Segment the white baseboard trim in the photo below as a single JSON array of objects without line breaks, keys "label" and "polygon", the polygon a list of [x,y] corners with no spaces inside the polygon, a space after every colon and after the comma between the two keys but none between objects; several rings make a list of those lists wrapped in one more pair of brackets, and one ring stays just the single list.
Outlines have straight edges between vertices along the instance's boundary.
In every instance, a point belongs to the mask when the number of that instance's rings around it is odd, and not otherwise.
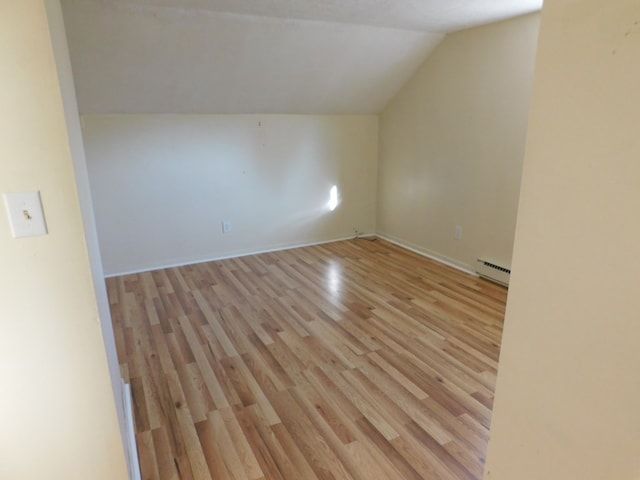
[{"label": "white baseboard trim", "polygon": [[261,254],[319,245],[348,240],[356,238],[372,238],[378,236],[375,234],[360,234],[356,237],[354,235],[313,242],[280,245],[258,250],[234,252],[228,254],[212,257],[207,257],[200,259],[190,259],[173,263],[164,264],[151,267],[143,267],[139,269],[128,270],[120,272],[105,274],[105,278],[109,278],[148,272],[169,268],[173,268],[215,261]]},{"label": "white baseboard trim", "polygon": [[452,259],[416,245],[411,244],[383,233],[377,233],[377,237],[420,255],[473,276],[478,278],[478,275],[472,268],[465,264],[461,264]]},{"label": "white baseboard trim", "polygon": [[131,390],[131,384],[122,382],[123,401],[125,414],[127,443],[126,447],[127,459],[130,480],[141,480],[141,476],[138,453],[135,436],[135,427],[133,413],[133,402]]},{"label": "white baseboard trim", "polygon": [[358,238],[363,239],[380,238],[398,246],[473,276],[478,277],[477,273],[468,265],[460,263],[455,260],[440,254],[389,235],[384,233],[376,233],[372,234],[359,234],[356,236],[348,236],[313,242],[291,244],[275,246],[263,249],[248,251],[235,252],[223,255],[198,259],[190,259],[183,261],[164,264],[151,267],[147,267],[119,272],[106,274],[104,278],[109,278],[153,271],[168,268],[173,268],[196,264],[261,254],[319,245]]}]

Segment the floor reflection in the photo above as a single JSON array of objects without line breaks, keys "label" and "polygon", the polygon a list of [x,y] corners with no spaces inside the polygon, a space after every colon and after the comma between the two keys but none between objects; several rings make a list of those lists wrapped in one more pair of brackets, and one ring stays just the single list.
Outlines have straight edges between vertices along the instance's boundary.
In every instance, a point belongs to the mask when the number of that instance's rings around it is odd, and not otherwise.
[{"label": "floor reflection", "polygon": [[339,262],[332,261],[328,264],[326,282],[328,291],[331,295],[332,300],[340,300],[341,296],[342,286],[342,266]]}]

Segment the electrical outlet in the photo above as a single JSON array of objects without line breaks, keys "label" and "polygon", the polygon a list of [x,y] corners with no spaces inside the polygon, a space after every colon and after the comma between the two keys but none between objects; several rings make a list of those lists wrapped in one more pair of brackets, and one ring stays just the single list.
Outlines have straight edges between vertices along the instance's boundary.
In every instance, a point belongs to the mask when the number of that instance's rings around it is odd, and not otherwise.
[{"label": "electrical outlet", "polygon": [[454,237],[456,240],[461,240],[462,238],[462,226],[456,226],[455,228],[455,232]]},{"label": "electrical outlet", "polygon": [[222,232],[225,234],[227,234],[231,232],[231,222],[227,221],[223,221],[222,224]]}]

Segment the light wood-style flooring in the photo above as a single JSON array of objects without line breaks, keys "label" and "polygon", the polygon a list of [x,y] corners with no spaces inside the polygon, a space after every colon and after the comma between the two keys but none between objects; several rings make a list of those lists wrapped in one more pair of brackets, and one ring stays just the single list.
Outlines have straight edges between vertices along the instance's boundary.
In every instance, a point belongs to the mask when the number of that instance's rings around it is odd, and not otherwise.
[{"label": "light wood-style flooring", "polygon": [[380,240],[361,239],[162,270],[108,279],[107,283],[122,374],[132,384],[138,445],[143,479],[327,480],[482,479],[493,398],[507,289],[469,276]]}]

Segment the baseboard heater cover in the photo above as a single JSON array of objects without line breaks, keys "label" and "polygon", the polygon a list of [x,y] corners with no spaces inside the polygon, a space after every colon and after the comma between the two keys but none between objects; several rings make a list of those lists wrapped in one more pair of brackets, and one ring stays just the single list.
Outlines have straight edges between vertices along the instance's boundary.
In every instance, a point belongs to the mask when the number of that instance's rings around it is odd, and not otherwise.
[{"label": "baseboard heater cover", "polygon": [[510,268],[500,265],[482,257],[477,259],[476,273],[482,277],[506,286],[508,286],[511,272]]}]

